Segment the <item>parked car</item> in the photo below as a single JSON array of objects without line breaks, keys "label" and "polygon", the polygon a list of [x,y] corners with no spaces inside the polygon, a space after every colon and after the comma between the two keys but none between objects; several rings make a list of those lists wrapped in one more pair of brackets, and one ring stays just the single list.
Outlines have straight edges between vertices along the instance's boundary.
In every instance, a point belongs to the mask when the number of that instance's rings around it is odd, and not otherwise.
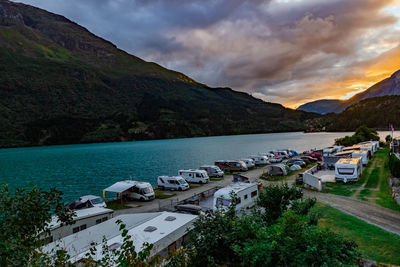
[{"label": "parked car", "polygon": [[322,155],[318,153],[314,152],[310,153],[309,153],[305,156],[309,156],[315,158],[320,161],[322,161]]},{"label": "parked car", "polygon": [[81,202],[85,202],[88,201],[93,205],[91,206],[98,207],[103,207],[105,208],[107,206],[103,198],[102,198],[98,196],[90,195],[86,195],[79,198],[80,203]]},{"label": "parked car", "polygon": [[201,170],[205,170],[207,173],[209,177],[222,177],[224,176],[224,172],[217,166],[213,165],[204,165],[199,168]]},{"label": "parked car", "polygon": [[256,166],[265,165],[269,164],[270,163],[267,157],[265,156],[257,155],[253,155],[249,157],[254,160]]},{"label": "parked car", "polygon": [[202,183],[204,184],[209,182],[209,177],[206,171],[204,170],[196,170],[190,169],[188,170],[179,170],[178,175],[184,178],[187,182],[198,183]]},{"label": "parked car", "polygon": [[278,156],[272,153],[260,153],[260,155],[265,156],[267,157],[269,162],[272,163],[278,163],[282,162],[282,158],[281,158]]},{"label": "parked car", "polygon": [[159,176],[157,180],[158,188],[162,190],[168,189],[169,190],[174,190],[181,191],[188,190],[189,188],[189,184],[180,176]]},{"label": "parked car", "polygon": [[316,162],[319,160],[310,156],[301,156],[300,158],[304,160],[305,159],[309,160],[311,162]]},{"label": "parked car", "polygon": [[287,163],[288,166],[291,166],[295,164],[296,165],[298,165],[303,168],[306,167],[306,164],[302,159],[298,158],[292,158],[288,160]]}]

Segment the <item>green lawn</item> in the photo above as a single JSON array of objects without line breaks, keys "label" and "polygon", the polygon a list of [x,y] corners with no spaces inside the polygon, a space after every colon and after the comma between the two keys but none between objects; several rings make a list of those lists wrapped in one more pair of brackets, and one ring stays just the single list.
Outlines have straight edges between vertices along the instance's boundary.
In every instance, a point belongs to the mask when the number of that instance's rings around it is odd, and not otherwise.
[{"label": "green lawn", "polygon": [[176,196],[176,194],[174,193],[166,193],[156,190],[155,191],[155,198],[158,199],[165,199],[170,198]]},{"label": "green lawn", "polygon": [[363,257],[374,260],[381,263],[400,265],[400,236],[391,233],[369,224],[357,218],[342,212],[329,206],[319,203],[312,209],[322,215],[318,225],[321,227],[327,227],[334,232],[341,234],[345,238],[352,240],[356,242]]},{"label": "green lawn", "polygon": [[400,206],[391,198],[391,191],[387,181],[389,173],[388,160],[388,149],[386,148],[377,151],[366,167],[360,179],[357,183],[325,183],[326,189],[322,191],[325,193],[330,193],[349,197],[352,196],[364,201],[368,201],[393,210],[400,211]]},{"label": "green lawn", "polygon": [[127,206],[123,203],[121,203],[121,200],[111,200],[106,202],[107,206],[107,208],[114,210],[118,210],[130,208],[131,207]]}]

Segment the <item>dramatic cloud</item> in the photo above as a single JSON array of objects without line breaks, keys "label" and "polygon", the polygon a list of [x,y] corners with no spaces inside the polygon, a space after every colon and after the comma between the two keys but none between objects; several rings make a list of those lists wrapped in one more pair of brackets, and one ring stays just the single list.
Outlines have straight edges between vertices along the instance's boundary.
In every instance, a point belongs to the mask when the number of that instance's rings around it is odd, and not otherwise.
[{"label": "dramatic cloud", "polygon": [[180,71],[203,83],[213,86],[226,86],[251,93],[255,96],[268,101],[277,102],[290,106],[321,98],[337,98],[352,94],[364,89],[400,68],[400,29],[397,16],[400,12],[399,3],[395,0],[272,0],[268,1],[258,0],[107,0],[21,0],[25,3],[34,5],[65,16],[88,28],[92,32],[115,43],[119,47],[146,60],[157,62],[166,67]]}]

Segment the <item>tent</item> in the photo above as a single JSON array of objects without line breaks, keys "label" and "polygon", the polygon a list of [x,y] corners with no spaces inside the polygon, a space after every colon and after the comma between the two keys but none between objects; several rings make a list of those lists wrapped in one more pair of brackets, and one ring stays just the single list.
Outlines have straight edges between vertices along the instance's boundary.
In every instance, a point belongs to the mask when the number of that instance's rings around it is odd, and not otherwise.
[{"label": "tent", "polygon": [[294,171],[303,169],[299,166],[300,165],[295,164],[291,166],[290,169],[290,170]]},{"label": "tent", "polygon": [[267,167],[267,171],[269,175],[274,176],[280,175],[282,176],[287,175],[287,171],[285,165],[283,164],[278,164],[274,165],[268,165]]}]

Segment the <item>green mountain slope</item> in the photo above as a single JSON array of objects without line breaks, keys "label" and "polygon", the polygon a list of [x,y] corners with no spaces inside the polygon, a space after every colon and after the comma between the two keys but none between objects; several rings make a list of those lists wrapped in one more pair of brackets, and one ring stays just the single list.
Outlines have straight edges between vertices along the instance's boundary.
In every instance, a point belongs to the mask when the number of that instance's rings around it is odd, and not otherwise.
[{"label": "green mountain slope", "polygon": [[154,63],[146,62],[119,49],[115,45],[92,34],[84,28],[61,16],[27,5],[0,0],[0,147],[54,144],[153,139],[268,132],[304,130],[308,121],[318,115],[287,109],[278,104],[267,103],[252,97],[245,93],[236,92],[228,88],[211,88],[199,83],[180,73],[166,69]]},{"label": "green mountain slope", "polygon": [[389,125],[393,124],[397,130],[400,125],[400,96],[385,96],[381,97],[369,98],[350,106],[343,112],[335,116],[327,130],[338,131],[352,131],[362,125],[372,128],[385,129],[389,129]]}]

